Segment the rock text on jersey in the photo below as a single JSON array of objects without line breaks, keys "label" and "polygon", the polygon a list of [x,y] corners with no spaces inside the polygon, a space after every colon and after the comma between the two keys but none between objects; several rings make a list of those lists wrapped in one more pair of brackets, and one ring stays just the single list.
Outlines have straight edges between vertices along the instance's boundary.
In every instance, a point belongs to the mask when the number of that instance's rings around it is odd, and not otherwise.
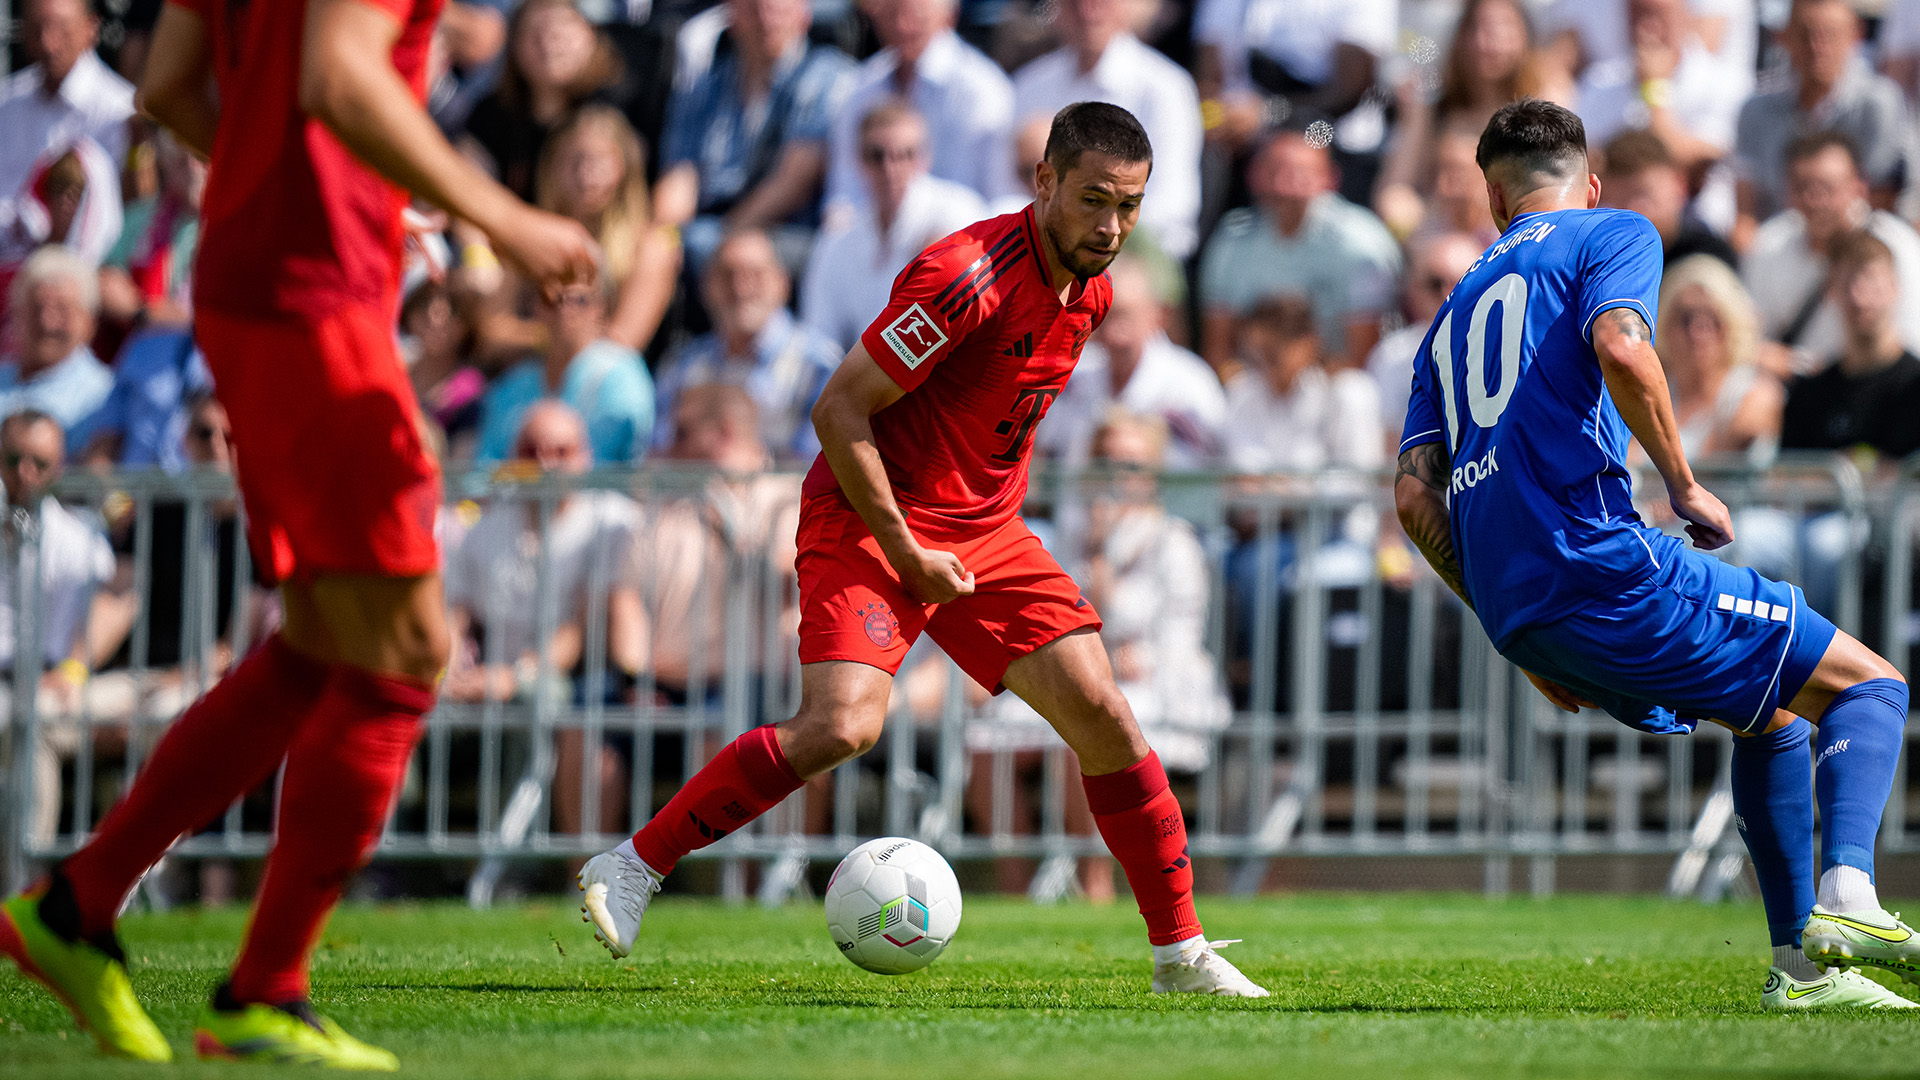
[{"label": "rock text on jersey", "polygon": [[1452,470],[1449,491],[1449,499],[1474,487],[1481,482],[1490,478],[1499,471],[1496,458],[1497,446],[1489,449],[1483,457],[1476,461],[1470,461]]}]

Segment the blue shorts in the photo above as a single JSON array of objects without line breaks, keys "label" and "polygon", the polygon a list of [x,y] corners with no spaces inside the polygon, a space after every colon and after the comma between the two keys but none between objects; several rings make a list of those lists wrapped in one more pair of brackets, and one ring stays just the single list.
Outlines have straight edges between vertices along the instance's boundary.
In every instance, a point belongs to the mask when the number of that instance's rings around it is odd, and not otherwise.
[{"label": "blue shorts", "polygon": [[1832,622],[1808,607],[1802,590],[1675,543],[1663,553],[1663,566],[1619,597],[1600,601],[1554,622],[1522,630],[1501,652],[1519,667],[1571,689],[1631,727],[1654,734],[1688,733],[1703,719],[1716,719],[1744,732],[1762,730],[1777,708],[1784,708],[1807,682],[1837,632]]}]

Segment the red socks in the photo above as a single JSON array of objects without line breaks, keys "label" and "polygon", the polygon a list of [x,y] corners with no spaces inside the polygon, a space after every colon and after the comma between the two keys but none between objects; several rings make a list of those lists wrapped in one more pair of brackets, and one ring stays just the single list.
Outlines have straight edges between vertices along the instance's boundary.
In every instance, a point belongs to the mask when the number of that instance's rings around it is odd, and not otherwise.
[{"label": "red socks", "polygon": [[761,726],[745,733],[725,748],[690,780],[633,838],[634,848],[644,862],[658,874],[665,875],[689,852],[718,841],[780,803],[804,784],[778,745],[774,726]]},{"label": "red socks", "polygon": [[277,635],[268,639],[180,717],[157,745],[129,791],[101,823],[94,839],[60,865],[80,908],[82,933],[91,935],[110,933],[117,910],[136,881],[184,833],[209,823],[237,798],[266,781],[286,754],[307,713],[319,699],[329,668],[291,649]]},{"label": "red socks", "polygon": [[360,866],[378,840],[419,733],[421,719],[434,703],[434,689],[427,684],[341,665],[290,747],[281,789],[275,845],[229,989],[237,1002],[279,1004],[308,996],[308,956],[326,918],[338,900],[350,875]]},{"label": "red socks", "polygon": [[1183,814],[1156,753],[1150,752],[1145,759],[1117,773],[1081,777],[1098,830],[1111,852],[1120,861],[1148,928],[1152,945],[1171,945],[1203,933],[1193,905],[1193,878]]}]

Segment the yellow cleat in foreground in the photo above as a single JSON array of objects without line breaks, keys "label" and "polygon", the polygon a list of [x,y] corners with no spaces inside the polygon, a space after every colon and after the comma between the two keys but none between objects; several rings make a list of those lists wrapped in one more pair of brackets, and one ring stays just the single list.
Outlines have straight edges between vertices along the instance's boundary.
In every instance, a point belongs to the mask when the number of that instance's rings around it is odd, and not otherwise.
[{"label": "yellow cleat in foreground", "polygon": [[203,1059],[264,1063],[310,1065],[357,1071],[398,1071],[399,1061],[391,1052],[356,1039],[332,1021],[314,1013],[310,1005],[303,1001],[280,1006],[251,1004],[231,1009],[208,1007],[199,1017],[194,1035],[195,1052]]},{"label": "yellow cleat in foreground", "polygon": [[125,962],[116,942],[109,949],[85,940],[70,941],[49,927],[40,914],[40,902],[48,886],[43,884],[0,905],[0,951],[11,957],[23,972],[43,984],[65,1004],[80,1027],[94,1036],[102,1053],[161,1064],[172,1060],[173,1050],[134,996]]}]

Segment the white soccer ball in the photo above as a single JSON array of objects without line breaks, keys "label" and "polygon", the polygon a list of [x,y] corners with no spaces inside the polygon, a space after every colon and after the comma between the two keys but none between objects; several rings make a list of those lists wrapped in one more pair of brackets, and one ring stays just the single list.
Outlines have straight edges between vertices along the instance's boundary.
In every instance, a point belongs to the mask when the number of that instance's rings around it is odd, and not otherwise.
[{"label": "white soccer ball", "polygon": [[890,975],[911,972],[927,966],[945,949],[958,929],[962,912],[961,891],[949,863],[931,847],[910,839],[892,837],[873,840],[854,849],[837,867],[824,894],[829,933],[842,954],[856,965],[871,972]]}]

